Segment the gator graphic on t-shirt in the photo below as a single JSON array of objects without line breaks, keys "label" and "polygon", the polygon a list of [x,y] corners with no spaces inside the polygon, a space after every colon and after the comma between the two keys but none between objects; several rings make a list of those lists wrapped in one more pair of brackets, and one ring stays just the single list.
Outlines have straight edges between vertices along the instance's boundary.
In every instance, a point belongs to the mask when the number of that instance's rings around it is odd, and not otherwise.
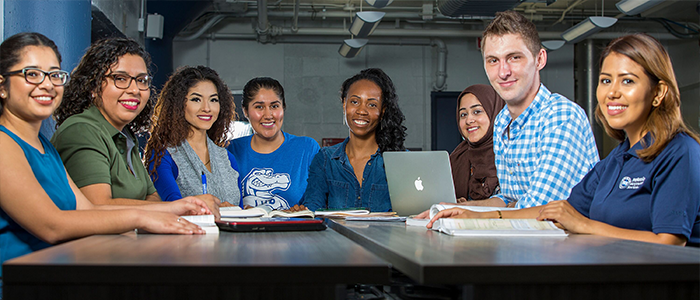
[{"label": "gator graphic on t-shirt", "polygon": [[290,175],[286,173],[274,173],[274,170],[270,168],[253,168],[242,181],[244,196],[242,200],[243,204],[255,207],[264,204],[269,206],[274,209],[289,209],[290,207],[287,200],[272,192],[279,191],[285,191],[291,186]]}]

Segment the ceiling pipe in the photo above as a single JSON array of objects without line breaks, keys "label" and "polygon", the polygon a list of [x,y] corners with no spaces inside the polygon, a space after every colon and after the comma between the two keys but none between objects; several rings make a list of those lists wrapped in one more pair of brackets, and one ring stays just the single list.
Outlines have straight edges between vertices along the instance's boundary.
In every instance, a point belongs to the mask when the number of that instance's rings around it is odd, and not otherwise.
[{"label": "ceiling pipe", "polygon": [[188,36],[180,37],[181,36],[177,36],[173,39],[176,41],[189,41],[194,40],[198,38],[204,34],[204,33],[215,25],[222,20],[228,16],[224,15],[216,15],[208,21],[196,32]]},{"label": "ceiling pipe", "polygon": [[583,3],[587,1],[588,0],[577,0],[577,1],[567,7],[562,13],[560,18],[550,26],[553,26],[563,21],[565,17],[566,14],[578,5]]},{"label": "ceiling pipe", "polygon": [[269,39],[269,27],[267,9],[267,0],[257,0],[258,6],[258,20],[257,29],[256,29],[259,39],[261,43],[266,43]]},{"label": "ceiling pipe", "polygon": [[[275,11],[270,12],[265,9],[267,17],[294,18],[294,22],[291,29],[291,33],[296,34],[298,30],[298,21],[299,17],[307,18],[316,17],[341,18],[352,18],[352,12],[319,12],[315,14],[311,12],[299,12],[297,8],[296,13]],[[258,11],[251,11],[246,13],[236,14],[219,14],[213,17],[194,33],[187,36],[181,36],[175,37],[175,41],[190,41],[201,37],[206,32],[225,18],[251,18],[260,16]],[[407,23],[411,18],[420,19],[419,13],[409,13],[387,12],[384,19],[406,19]],[[481,36],[481,31],[474,31],[471,33],[467,33],[466,37],[477,37]],[[542,36],[544,32],[540,32],[541,38],[559,38],[559,32],[548,37]],[[470,19],[477,20],[484,20],[491,19],[494,17],[470,17]],[[435,19],[456,20],[455,18],[449,18],[436,16]],[[431,37],[430,33],[422,36],[427,37]],[[448,33],[444,37],[451,37]],[[296,0],[298,4],[300,0]],[[460,37],[465,35],[455,36]]]},{"label": "ceiling pipe", "polygon": [[291,29],[292,32],[295,33],[298,31],[298,22],[299,12],[300,0],[296,0],[295,3],[293,12],[294,14],[293,19],[293,23]]},{"label": "ceiling pipe", "polygon": [[[411,37],[418,38],[422,37],[433,38],[468,38],[481,37],[483,31],[479,30],[440,30],[418,29],[393,29],[389,28],[385,29],[378,28],[373,33],[372,37]],[[347,30],[342,28],[298,28],[297,32],[293,33],[290,28],[284,28],[273,26],[270,29],[272,36],[287,36],[291,35],[306,36],[340,36],[347,37]],[[589,37],[592,39],[612,39],[629,34],[628,32],[600,32]],[[206,37],[217,39],[235,39],[243,33],[212,33]],[[553,32],[540,32],[539,34],[541,39],[551,39],[560,38],[561,31]],[[670,33],[647,33],[650,35],[661,40],[678,39]]]},{"label": "ceiling pipe", "polygon": [[437,47],[438,56],[436,77],[436,81],[433,86],[433,91],[442,91],[446,89],[446,79],[447,75],[446,70],[446,59],[447,51],[445,43],[440,39],[435,38],[431,40],[431,45]]},{"label": "ceiling pipe", "polygon": [[[415,39],[395,38],[372,39],[367,44],[378,45],[418,46],[433,46],[437,47],[438,55],[436,70],[437,69],[435,82],[432,87],[434,91],[442,91],[446,89],[446,82],[447,72],[446,74],[447,51],[446,44],[440,39],[435,38],[429,39]],[[273,43],[317,44],[338,44],[342,42],[342,37],[334,37],[304,36],[293,35],[289,36],[279,36],[274,38]],[[223,39],[246,40],[253,41],[257,39],[257,34],[212,34],[207,35],[207,39]]]}]

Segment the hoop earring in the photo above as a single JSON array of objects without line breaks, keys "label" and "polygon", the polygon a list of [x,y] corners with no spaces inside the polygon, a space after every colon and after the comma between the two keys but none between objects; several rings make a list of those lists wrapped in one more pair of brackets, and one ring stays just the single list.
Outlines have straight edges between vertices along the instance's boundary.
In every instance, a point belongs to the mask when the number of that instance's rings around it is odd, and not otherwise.
[{"label": "hoop earring", "polygon": [[659,101],[660,100],[657,99],[653,100],[652,105],[655,106],[655,107],[659,105]]}]

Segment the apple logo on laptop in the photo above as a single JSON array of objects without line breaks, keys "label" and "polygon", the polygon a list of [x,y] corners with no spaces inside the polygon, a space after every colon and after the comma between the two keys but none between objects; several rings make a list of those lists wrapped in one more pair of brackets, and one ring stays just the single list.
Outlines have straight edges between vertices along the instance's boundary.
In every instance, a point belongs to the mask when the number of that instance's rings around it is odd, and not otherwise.
[{"label": "apple logo on laptop", "polygon": [[424,188],[422,182],[422,181],[419,176],[415,181],[414,183],[415,187],[418,191],[422,191]]}]

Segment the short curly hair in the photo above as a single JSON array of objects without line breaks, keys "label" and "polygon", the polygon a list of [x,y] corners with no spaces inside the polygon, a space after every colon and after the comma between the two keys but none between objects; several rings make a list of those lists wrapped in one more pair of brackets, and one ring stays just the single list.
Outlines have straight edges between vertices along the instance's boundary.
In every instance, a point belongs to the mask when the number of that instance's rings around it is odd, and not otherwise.
[{"label": "short curly hair", "polygon": [[396,94],[394,85],[389,76],[380,69],[376,68],[370,68],[361,71],[361,72],[345,80],[341,87],[340,94],[341,101],[345,101],[350,86],[356,82],[362,80],[368,80],[380,87],[382,94],[381,99],[383,112],[380,116],[380,123],[376,130],[375,138],[379,147],[380,153],[387,151],[401,151],[405,150],[404,143],[407,129],[403,124],[405,117],[398,105],[398,97]]},{"label": "short curly hair", "polygon": [[[108,38],[96,42],[91,45],[81,59],[78,65],[71,74],[71,80],[66,84],[63,101],[59,106],[54,114],[58,126],[73,115],[81,113],[92,105],[101,106],[102,86],[110,69],[115,66],[124,55],[137,55],[143,59],[150,74],[151,57],[135,40],[126,38]],[[150,128],[151,118],[156,97],[155,87],[150,86],[151,93],[142,112],[136,118],[125,126],[135,133],[145,132]]]},{"label": "short curly hair", "polygon": [[216,87],[220,108],[217,120],[213,123],[211,128],[207,131],[207,135],[213,142],[222,147],[226,146],[226,137],[230,125],[236,118],[234,98],[227,86],[215,70],[204,66],[193,67],[184,65],[171,75],[159,95],[152,120],[153,124],[146,147],[146,166],[154,162],[149,172],[152,176],[157,176],[155,168],[159,164],[166,148],[177,146],[186,140],[192,128],[185,118],[185,107],[189,90],[200,82],[209,81]]}]

